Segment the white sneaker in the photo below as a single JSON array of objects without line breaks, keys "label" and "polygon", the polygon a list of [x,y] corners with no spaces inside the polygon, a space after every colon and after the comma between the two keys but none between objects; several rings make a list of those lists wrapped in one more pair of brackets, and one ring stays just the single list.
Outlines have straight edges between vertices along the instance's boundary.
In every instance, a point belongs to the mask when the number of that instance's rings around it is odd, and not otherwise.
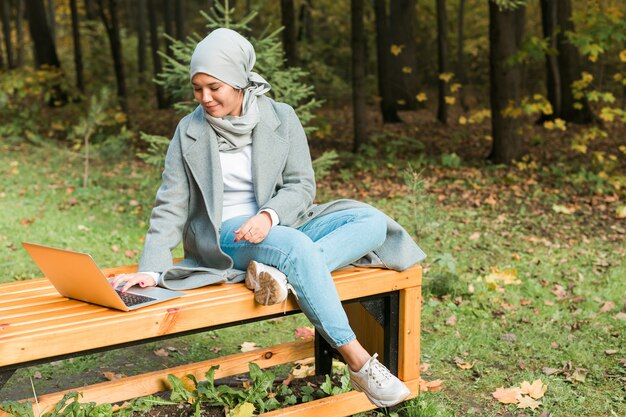
[{"label": "white sneaker", "polygon": [[352,385],[356,390],[364,393],[372,403],[379,407],[387,407],[395,405],[407,398],[411,393],[407,386],[390,372],[389,370],[376,359],[378,355],[374,354],[363,366],[357,373],[348,367]]},{"label": "white sneaker", "polygon": [[266,305],[272,305],[280,303],[286,300],[289,286],[285,274],[273,267],[252,260],[249,264],[246,273],[245,284],[248,289],[255,290],[254,298],[259,304]]}]

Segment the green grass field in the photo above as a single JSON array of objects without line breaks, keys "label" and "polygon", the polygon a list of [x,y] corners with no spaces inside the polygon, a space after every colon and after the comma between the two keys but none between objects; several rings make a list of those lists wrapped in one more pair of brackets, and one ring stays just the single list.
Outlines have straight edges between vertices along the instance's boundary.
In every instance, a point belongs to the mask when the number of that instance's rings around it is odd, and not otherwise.
[{"label": "green grass field", "polygon": [[[363,198],[398,219],[412,234],[429,255],[425,267],[422,324],[422,377],[428,381],[443,379],[443,390],[426,394],[411,415],[550,416],[626,416],[626,244],[626,222],[614,214],[619,201],[610,190],[590,189],[591,182],[556,165],[536,168],[479,166],[423,160],[421,176],[406,175],[408,183],[385,195],[367,192],[391,177],[383,172],[372,172],[366,181],[358,174],[354,181],[326,180],[319,186],[335,185],[321,193],[326,198],[345,196]],[[0,283],[41,276],[19,243],[29,241],[90,252],[102,267],[137,262],[160,174],[134,160],[92,162],[89,188],[82,188],[83,160],[76,154],[53,147],[40,147],[6,142],[0,145]],[[250,340],[263,346],[294,339],[294,329],[308,324],[301,315],[277,320],[145,345],[122,352],[113,352],[21,370],[12,378],[0,397],[30,396],[30,376],[35,375],[34,386],[41,393],[103,380],[102,370],[130,375],[152,368],[199,360],[239,350],[239,343]],[[539,379],[548,387],[537,409],[522,409],[496,401],[492,395],[499,387],[508,388]],[[169,348],[167,357],[156,357],[154,350]]]}]

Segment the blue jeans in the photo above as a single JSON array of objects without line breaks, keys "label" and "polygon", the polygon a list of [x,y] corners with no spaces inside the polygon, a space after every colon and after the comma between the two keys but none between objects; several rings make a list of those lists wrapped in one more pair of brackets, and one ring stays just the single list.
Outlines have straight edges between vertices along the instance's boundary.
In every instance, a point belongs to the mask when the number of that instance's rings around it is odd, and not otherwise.
[{"label": "blue jeans", "polygon": [[333,282],[330,272],[361,258],[365,254],[377,248],[384,242],[386,235],[386,218],[381,212],[373,208],[360,208],[341,211],[318,217],[297,229],[279,225],[273,227],[262,242],[255,244],[244,241],[234,242],[234,231],[248,219],[245,215],[226,220],[222,225],[220,237],[221,248],[234,260],[234,268],[245,270],[251,259],[278,268],[286,275],[297,296],[298,303],[302,311],[326,340],[334,347],[341,346],[357,338],[350,327]]}]

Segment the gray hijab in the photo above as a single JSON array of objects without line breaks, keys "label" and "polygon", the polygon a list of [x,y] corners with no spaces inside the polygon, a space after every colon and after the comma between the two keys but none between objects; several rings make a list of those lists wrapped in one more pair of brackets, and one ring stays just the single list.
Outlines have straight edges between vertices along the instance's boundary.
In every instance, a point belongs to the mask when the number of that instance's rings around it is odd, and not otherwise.
[{"label": "gray hijab", "polygon": [[197,45],[191,58],[190,69],[190,78],[200,72],[216,78],[236,89],[243,90],[244,94],[241,116],[226,116],[222,118],[216,118],[204,112],[206,119],[216,132],[220,151],[229,152],[236,152],[251,143],[251,132],[260,120],[260,116],[257,103],[257,97],[269,91],[271,87],[269,83],[258,74],[252,71],[256,58],[255,52],[251,43],[232,29],[220,28],[213,31],[201,41]]}]

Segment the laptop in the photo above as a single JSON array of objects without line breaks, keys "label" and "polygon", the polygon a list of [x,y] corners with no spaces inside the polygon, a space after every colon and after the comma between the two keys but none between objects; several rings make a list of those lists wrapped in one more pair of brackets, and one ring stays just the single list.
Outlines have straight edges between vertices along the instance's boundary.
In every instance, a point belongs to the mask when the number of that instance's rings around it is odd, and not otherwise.
[{"label": "laptop", "polygon": [[114,289],[90,255],[31,243],[21,242],[25,249],[59,293],[66,297],[123,311],[129,311],[182,296],[184,293],[156,287],[145,287],[133,286],[123,294],[120,290],[123,284]]}]

